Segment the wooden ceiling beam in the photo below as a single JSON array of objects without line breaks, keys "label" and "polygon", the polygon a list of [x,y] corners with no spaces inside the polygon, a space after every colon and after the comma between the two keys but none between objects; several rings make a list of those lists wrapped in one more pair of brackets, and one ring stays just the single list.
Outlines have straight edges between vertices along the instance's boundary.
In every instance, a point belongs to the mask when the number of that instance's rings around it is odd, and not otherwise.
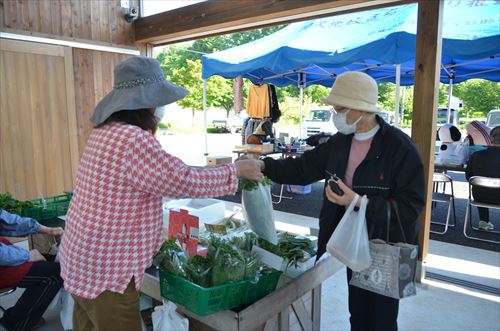
[{"label": "wooden ceiling beam", "polygon": [[146,17],[140,18],[135,22],[135,38],[137,43],[146,43],[161,45],[202,38],[217,35],[231,33],[273,25],[282,24],[345,13],[416,2],[413,0],[268,0],[209,0],[200,3]]}]

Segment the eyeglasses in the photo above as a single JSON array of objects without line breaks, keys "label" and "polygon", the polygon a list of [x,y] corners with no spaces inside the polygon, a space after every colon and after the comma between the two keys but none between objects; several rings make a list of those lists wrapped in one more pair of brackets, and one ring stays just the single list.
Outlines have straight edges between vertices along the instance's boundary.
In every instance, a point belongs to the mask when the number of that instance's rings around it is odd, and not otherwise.
[{"label": "eyeglasses", "polygon": [[350,109],[351,108],[340,106],[332,106],[331,110],[329,111],[335,114],[348,112]]}]

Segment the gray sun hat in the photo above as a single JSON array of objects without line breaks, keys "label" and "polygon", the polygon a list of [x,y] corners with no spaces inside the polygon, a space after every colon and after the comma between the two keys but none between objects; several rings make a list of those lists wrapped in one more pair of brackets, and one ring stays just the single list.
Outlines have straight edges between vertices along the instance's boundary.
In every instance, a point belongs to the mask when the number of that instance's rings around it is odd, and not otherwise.
[{"label": "gray sun hat", "polygon": [[160,107],[172,103],[185,97],[189,92],[182,87],[167,81],[158,61],[154,59],[140,56],[133,56],[115,66],[114,73],[114,83],[113,90],[106,95],[97,105],[93,114],[90,119],[94,124],[98,125],[104,122],[109,116],[118,111]]}]

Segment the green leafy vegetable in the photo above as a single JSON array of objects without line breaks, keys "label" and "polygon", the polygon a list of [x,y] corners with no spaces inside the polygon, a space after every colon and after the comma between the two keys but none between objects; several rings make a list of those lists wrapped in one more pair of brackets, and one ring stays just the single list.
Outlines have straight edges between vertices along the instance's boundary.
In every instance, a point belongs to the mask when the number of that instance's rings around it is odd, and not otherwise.
[{"label": "green leafy vegetable", "polygon": [[288,233],[279,233],[278,244],[274,245],[260,238],[258,240],[258,245],[262,248],[284,258],[288,261],[286,266],[292,265],[297,268],[300,261],[301,262],[308,259],[316,254],[313,243],[310,239],[300,236],[295,236]]},{"label": "green leafy vegetable", "polygon": [[11,194],[7,192],[8,193],[0,194],[0,209],[6,210],[7,212],[12,213],[19,215],[21,215],[24,208],[25,209],[31,208],[35,207],[32,202],[28,201],[20,201],[16,199],[13,198]]},{"label": "green leafy vegetable", "polygon": [[203,287],[211,287],[211,277],[212,261],[210,258],[198,255],[194,255],[196,256],[191,257],[188,262],[186,266],[186,270],[188,278],[193,282]]},{"label": "green leafy vegetable", "polygon": [[[249,191],[253,190],[257,188],[259,182],[252,180],[245,179],[240,179],[239,182],[238,192],[239,191],[245,190]],[[264,177],[261,183],[266,186],[267,186],[271,185],[272,182],[271,181],[268,177]]]}]

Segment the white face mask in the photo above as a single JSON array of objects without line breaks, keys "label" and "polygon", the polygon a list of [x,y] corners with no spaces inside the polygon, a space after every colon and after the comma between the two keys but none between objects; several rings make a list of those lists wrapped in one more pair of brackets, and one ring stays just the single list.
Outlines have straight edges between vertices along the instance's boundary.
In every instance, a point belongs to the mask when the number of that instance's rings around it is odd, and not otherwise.
[{"label": "white face mask", "polygon": [[154,113],[155,119],[157,120],[158,124],[163,118],[165,110],[165,107],[163,106],[159,106],[161,107],[156,107]]},{"label": "white face mask", "polygon": [[347,135],[354,133],[355,133],[357,124],[361,119],[364,116],[360,116],[354,123],[350,124],[347,123],[347,115],[350,111],[351,109],[348,110],[348,111],[340,113],[335,113],[335,111],[332,115],[332,120],[335,126],[340,133]]}]

